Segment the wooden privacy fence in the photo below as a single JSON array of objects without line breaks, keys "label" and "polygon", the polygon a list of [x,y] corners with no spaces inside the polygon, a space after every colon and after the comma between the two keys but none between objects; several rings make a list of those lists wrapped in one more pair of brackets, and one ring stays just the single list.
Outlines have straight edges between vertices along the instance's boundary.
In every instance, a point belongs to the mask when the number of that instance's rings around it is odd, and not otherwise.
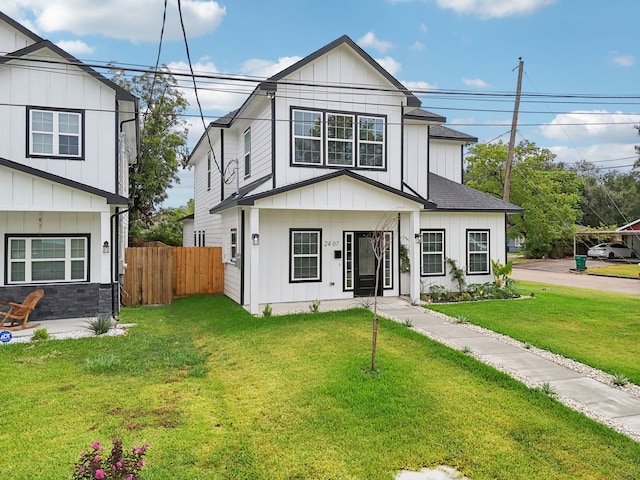
[{"label": "wooden privacy fence", "polygon": [[218,247],[164,247],[128,247],[125,252],[125,262],[127,266],[125,271],[122,295],[122,303],[126,305],[147,305],[170,304],[174,297],[198,294],[223,293],[224,283],[222,256],[222,249]]}]

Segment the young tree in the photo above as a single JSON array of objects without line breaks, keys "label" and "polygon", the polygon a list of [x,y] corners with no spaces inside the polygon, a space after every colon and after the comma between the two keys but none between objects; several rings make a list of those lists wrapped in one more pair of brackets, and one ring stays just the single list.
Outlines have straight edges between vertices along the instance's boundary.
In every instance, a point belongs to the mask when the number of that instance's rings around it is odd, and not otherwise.
[{"label": "young tree", "polygon": [[179,183],[178,170],[181,163],[186,157],[187,125],[181,117],[188,105],[184,96],[177,87],[177,82],[166,67],[162,67],[157,74],[147,73],[126,79],[123,71],[114,69],[114,81],[140,98],[140,147],[137,162],[130,166],[129,179],[129,242],[135,242],[143,230],[151,224],[152,217],[161,203],[167,198],[167,190],[174,182]]},{"label": "young tree", "polygon": [[387,216],[380,221],[375,230],[371,232],[368,236],[369,241],[371,245],[375,259],[375,284],[373,296],[374,296],[374,305],[372,329],[372,346],[371,371],[375,372],[375,363],[377,348],[378,318],[377,311],[377,300],[381,277],[381,269],[386,251],[392,247],[388,242],[389,237],[388,232],[393,230],[394,226],[397,222],[397,219],[390,216]]},{"label": "young tree", "polygon": [[[537,258],[548,255],[556,244],[570,240],[576,223],[581,215],[579,204],[582,184],[575,172],[568,171],[553,162],[555,156],[547,149],[539,148],[533,142],[523,141],[515,149],[511,182],[510,202],[523,207],[524,213],[510,217],[511,227],[509,231],[509,238],[525,237],[523,249],[526,256]],[[472,146],[466,158],[467,166],[465,173],[466,184],[471,187],[502,199],[508,146],[500,142],[496,144],[486,145],[480,144]]]}]

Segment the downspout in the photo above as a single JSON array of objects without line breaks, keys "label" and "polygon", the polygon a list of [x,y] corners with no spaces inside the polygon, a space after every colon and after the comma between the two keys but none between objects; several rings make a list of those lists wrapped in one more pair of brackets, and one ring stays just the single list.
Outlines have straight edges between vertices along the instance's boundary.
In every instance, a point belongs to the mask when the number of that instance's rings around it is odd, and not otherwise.
[{"label": "downspout", "polygon": [[244,236],[245,228],[245,213],[244,209],[241,210],[240,231],[238,234],[241,244],[241,251],[240,274],[240,305],[244,306],[245,292],[245,234]]},{"label": "downspout", "polygon": [[[120,244],[118,240],[119,232],[119,215],[129,212],[129,207],[121,211],[116,206],[116,213],[112,214],[110,218],[110,234],[112,249],[111,247],[110,264],[111,301],[111,314],[114,319],[118,318],[114,315],[119,312],[119,307],[120,301],[117,290],[115,288],[116,283],[115,280],[115,266],[119,264],[120,259],[119,254],[119,248]],[[118,280],[118,287],[119,285],[119,278]]]},{"label": "downspout", "polygon": [[272,172],[272,188],[277,188],[276,175],[276,114],[276,107],[275,92],[270,96],[271,102],[271,148],[272,164],[271,168]]},{"label": "downspout", "polygon": [[401,274],[401,230],[400,226],[401,220],[401,216],[399,212],[397,215],[397,227],[398,249],[397,261],[398,289],[398,295],[400,295],[402,291]]},{"label": "downspout", "polygon": [[224,160],[224,129],[220,128],[220,151],[221,156],[220,163],[220,203],[225,199],[225,184],[224,173],[225,169]]},{"label": "downspout", "polygon": [[400,127],[401,131],[401,147],[400,151],[401,183],[401,188],[403,192],[404,190],[405,179],[404,174],[404,156],[405,142],[404,133],[405,121],[404,110],[402,107],[401,111],[402,111]]}]

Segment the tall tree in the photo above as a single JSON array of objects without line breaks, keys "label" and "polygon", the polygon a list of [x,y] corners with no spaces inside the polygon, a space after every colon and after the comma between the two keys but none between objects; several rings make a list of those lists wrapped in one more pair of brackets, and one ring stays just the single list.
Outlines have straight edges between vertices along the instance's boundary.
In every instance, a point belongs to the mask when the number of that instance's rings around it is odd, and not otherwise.
[{"label": "tall tree", "polygon": [[142,231],[152,223],[152,218],[158,207],[167,197],[167,189],[174,183],[179,183],[178,170],[186,155],[187,130],[186,123],[181,117],[188,104],[185,97],[178,88],[176,80],[164,65],[157,74],[147,73],[127,78],[122,70],[113,70],[114,81],[140,98],[140,147],[137,162],[130,166],[129,179],[129,241],[133,243],[140,237]]},{"label": "tall tree", "polygon": [[[515,147],[510,193],[510,201],[522,207],[524,213],[510,217],[509,238],[523,236],[525,240],[523,247],[525,255],[536,258],[548,255],[556,244],[570,240],[576,222],[580,219],[581,213],[579,206],[581,183],[576,173],[566,170],[553,162],[555,156],[550,150],[537,147],[533,142],[523,141]],[[470,149],[466,159],[465,183],[469,186],[499,198],[503,196],[505,170],[508,153],[508,146],[499,142],[491,145],[476,144]]]}]

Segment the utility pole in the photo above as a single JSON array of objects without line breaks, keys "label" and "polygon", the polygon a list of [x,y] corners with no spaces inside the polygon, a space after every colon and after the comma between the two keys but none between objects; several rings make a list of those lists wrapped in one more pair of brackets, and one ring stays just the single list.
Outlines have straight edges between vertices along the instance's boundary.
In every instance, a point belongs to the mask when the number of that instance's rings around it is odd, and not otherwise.
[{"label": "utility pole", "polygon": [[508,149],[508,156],[506,168],[503,196],[503,200],[509,201],[511,174],[514,154],[515,144],[515,139],[521,92],[521,87],[524,62],[520,56],[518,70],[519,68],[517,86],[512,124]]}]

